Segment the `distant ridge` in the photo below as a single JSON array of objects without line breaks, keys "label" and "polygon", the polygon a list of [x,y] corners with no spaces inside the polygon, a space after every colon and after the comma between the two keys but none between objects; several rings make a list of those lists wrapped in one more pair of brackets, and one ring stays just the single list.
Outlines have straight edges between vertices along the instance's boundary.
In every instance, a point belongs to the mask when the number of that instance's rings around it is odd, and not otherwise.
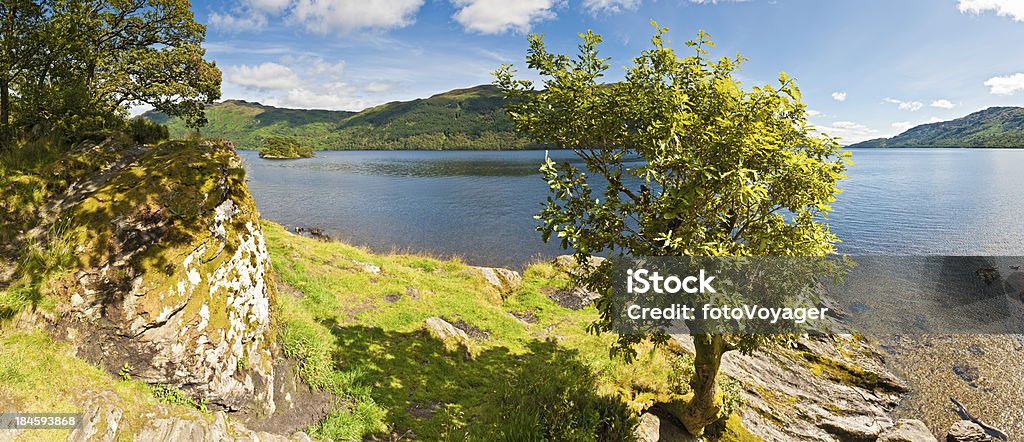
[{"label": "distant ridge", "polygon": [[888,148],[933,147],[988,148],[1024,148],[1024,107],[991,107],[984,110],[972,113],[964,117],[948,121],[920,125],[912,128],[894,137],[874,139],[851,145],[850,148]]},{"label": "distant ridge", "polygon": [[[538,147],[515,135],[513,124],[503,108],[504,99],[501,91],[490,84],[436,94],[428,98],[382,104],[359,112],[279,108],[241,100],[229,100],[207,107],[208,126],[200,131],[205,136],[228,139],[241,149],[258,149],[263,139],[273,136],[286,136],[319,150],[395,149],[422,150],[445,150],[468,149],[478,150],[521,149]],[[172,136],[184,136],[188,131],[181,120],[150,111],[143,116],[169,126]]]}]

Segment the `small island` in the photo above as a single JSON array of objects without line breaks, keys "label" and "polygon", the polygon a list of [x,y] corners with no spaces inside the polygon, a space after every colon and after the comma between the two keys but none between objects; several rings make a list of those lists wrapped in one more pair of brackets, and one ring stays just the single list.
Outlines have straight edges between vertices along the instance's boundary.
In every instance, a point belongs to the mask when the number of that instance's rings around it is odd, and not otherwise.
[{"label": "small island", "polygon": [[291,137],[275,136],[264,138],[263,146],[259,150],[259,157],[266,159],[288,159],[311,158],[315,155],[312,147],[300,143]]}]

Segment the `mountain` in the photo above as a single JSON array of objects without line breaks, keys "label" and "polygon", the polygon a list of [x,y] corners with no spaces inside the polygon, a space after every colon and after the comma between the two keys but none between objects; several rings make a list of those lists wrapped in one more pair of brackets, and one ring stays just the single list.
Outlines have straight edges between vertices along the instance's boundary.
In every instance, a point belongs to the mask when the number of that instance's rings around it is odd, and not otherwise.
[{"label": "mountain", "polygon": [[891,138],[882,138],[866,141],[849,146],[855,148],[879,147],[884,148],[917,147],[955,147],[978,148],[1024,148],[1024,107],[992,107],[955,120],[919,125]]},{"label": "mountain", "polygon": [[[274,136],[287,136],[319,150],[390,149],[418,149],[429,150],[452,149],[520,149],[537,147],[513,133],[513,124],[503,108],[503,95],[496,86],[482,85],[470,88],[454,90],[422,99],[384,104],[358,112],[288,109],[237,100],[230,100],[211,105],[207,110],[209,125],[200,131],[204,136],[228,139],[240,149],[258,149],[263,139]],[[173,137],[183,136],[188,132],[182,121],[156,112],[150,112],[144,115],[157,122],[169,125]]]}]

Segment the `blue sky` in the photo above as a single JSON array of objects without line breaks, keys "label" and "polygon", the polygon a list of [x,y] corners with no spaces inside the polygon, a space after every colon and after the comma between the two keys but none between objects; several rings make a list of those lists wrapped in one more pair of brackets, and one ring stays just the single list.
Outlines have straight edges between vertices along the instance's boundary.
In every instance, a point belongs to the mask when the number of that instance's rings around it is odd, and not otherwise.
[{"label": "blue sky", "polygon": [[579,32],[591,29],[605,37],[602,53],[613,58],[610,79],[621,78],[622,67],[649,44],[652,18],[671,30],[669,36],[678,47],[704,28],[716,43],[715,55],[741,54],[750,59],[739,74],[746,87],[773,81],[781,70],[797,78],[818,128],[847,142],[894,135],[916,124],[955,118],[991,106],[1024,105],[1024,0],[656,0],[202,0],[192,2],[198,20],[209,25],[206,47],[224,73],[223,98],[249,100],[284,107],[356,110],[386,102],[430,96],[438,92],[492,82],[491,72],[502,63],[515,63],[523,75],[527,33],[544,33],[552,51],[574,52]]}]

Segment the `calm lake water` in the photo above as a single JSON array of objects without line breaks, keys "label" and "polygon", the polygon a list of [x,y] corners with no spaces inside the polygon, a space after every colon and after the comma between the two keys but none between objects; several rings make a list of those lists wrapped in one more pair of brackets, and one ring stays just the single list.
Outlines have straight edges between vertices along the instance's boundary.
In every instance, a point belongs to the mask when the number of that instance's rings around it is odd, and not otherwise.
[{"label": "calm lake water", "polygon": [[[542,243],[533,217],[549,194],[538,169],[545,152],[440,152],[392,151],[318,152],[316,158],[284,161],[262,160],[252,151],[240,153],[249,172],[249,186],[264,217],[290,227],[319,227],[334,238],[383,252],[398,250],[461,257],[470,264],[518,267],[533,259],[547,258],[564,253],[557,245]],[[829,222],[842,241],[841,251],[852,254],[1024,255],[1024,150],[972,149],[912,149],[894,150],[854,149],[854,162]],[[576,159],[572,152],[550,152],[553,159]]]}]

